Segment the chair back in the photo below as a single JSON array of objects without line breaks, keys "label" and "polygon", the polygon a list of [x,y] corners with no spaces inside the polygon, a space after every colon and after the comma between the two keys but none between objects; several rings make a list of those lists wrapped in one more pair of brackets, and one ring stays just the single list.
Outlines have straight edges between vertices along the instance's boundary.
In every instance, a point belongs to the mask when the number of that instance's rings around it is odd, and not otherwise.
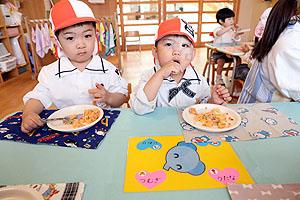
[{"label": "chair back", "polygon": [[125,37],[140,37],[139,31],[126,31],[125,33]]}]

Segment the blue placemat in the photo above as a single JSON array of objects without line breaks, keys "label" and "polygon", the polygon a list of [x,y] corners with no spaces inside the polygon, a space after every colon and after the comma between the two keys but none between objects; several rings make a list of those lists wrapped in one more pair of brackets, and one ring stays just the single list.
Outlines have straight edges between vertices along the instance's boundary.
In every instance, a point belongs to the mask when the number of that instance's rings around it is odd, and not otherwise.
[{"label": "blue placemat", "polygon": [[[67,147],[77,147],[89,149],[96,149],[100,143],[104,138],[114,122],[119,115],[120,111],[114,110],[104,110],[104,114],[102,119],[98,123],[91,127],[85,130],[78,132],[67,133],[54,130],[50,129],[46,124],[42,127],[36,129],[29,133],[23,133],[21,130],[22,116],[22,112],[18,112],[13,115],[6,118],[0,124],[0,140],[7,140],[27,143],[34,144],[45,144],[62,146]],[[41,118],[46,118],[57,110],[45,110],[40,114]]]}]

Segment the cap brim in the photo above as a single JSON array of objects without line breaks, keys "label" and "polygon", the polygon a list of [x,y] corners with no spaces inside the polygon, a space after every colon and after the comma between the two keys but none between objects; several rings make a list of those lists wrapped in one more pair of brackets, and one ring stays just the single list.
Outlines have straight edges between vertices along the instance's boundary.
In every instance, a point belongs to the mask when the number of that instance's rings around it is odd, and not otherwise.
[{"label": "cap brim", "polygon": [[58,26],[56,28],[54,31],[54,32],[60,29],[62,29],[76,24],[84,22],[96,22],[96,23],[100,21],[98,20],[97,20],[91,17],[79,17],[79,18],[67,20],[62,23]]}]

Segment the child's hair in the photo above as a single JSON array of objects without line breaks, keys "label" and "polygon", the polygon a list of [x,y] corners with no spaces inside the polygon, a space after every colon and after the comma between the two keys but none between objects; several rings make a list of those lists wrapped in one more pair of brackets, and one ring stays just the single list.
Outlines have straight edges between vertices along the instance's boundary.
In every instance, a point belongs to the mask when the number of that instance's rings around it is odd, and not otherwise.
[{"label": "child's hair", "polygon": [[75,24],[72,25],[61,29],[59,29],[56,31],[55,32],[55,36],[58,38],[59,33],[65,29],[70,27],[74,27],[83,26],[85,24],[92,24],[95,29],[96,29],[96,22],[86,21],[87,22],[82,22]]},{"label": "child's hair", "polygon": [[235,14],[231,9],[227,8],[221,8],[223,9],[218,10],[216,14],[216,18],[218,23],[221,24],[219,21],[219,20],[223,20],[221,21],[225,22],[225,19],[228,18],[235,17]]},{"label": "child's hair", "polygon": [[296,13],[297,9],[297,0],[279,0],[273,7],[267,20],[263,35],[262,37],[255,46],[252,53],[252,57],[256,59],[261,62],[263,58],[267,55],[281,34],[289,24],[293,24],[297,22],[299,19],[295,19],[294,21],[291,21],[292,15],[293,17]]}]

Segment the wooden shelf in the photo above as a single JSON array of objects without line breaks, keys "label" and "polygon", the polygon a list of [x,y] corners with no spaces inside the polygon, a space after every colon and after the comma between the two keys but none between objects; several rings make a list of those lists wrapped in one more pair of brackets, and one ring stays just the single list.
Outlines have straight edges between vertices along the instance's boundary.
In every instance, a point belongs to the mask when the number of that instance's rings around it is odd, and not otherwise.
[{"label": "wooden shelf", "polygon": [[[26,71],[30,71],[31,68],[26,46],[25,43],[25,39],[23,34],[23,30],[21,25],[3,25],[6,23],[2,14],[2,10],[0,8],[0,25],[0,30],[3,34],[4,35],[0,36],[0,42],[4,44],[7,50],[10,54],[11,56],[15,56],[13,52],[13,49],[9,39],[14,37],[19,36],[18,41],[20,47],[24,56],[26,63],[27,64],[22,65],[18,65],[13,69],[7,72],[1,72],[0,75],[0,84],[14,77],[16,77],[21,73],[25,72]],[[8,31],[6,30],[11,28],[17,28],[19,33],[18,34],[8,35]]]},{"label": "wooden shelf", "polygon": [[19,34],[10,35],[8,36],[9,38],[19,36],[23,35],[19,33]]}]

